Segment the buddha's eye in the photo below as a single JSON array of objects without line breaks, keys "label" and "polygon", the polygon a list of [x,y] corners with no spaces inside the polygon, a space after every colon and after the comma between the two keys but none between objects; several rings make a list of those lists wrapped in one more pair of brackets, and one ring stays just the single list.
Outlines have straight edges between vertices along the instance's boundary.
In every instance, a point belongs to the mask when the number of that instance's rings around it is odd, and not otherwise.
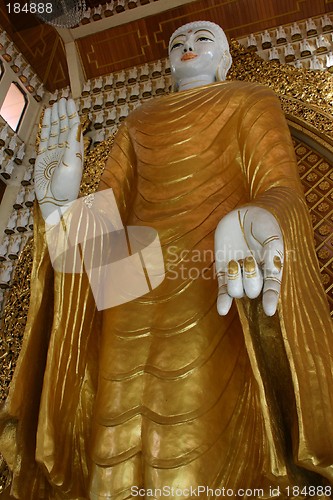
[{"label": "buddha's eye", "polygon": [[171,48],[171,51],[176,48],[182,47],[183,45],[183,43],[179,42],[175,43]]},{"label": "buddha's eye", "polygon": [[205,36],[201,36],[195,41],[211,42],[213,42],[213,40]]}]

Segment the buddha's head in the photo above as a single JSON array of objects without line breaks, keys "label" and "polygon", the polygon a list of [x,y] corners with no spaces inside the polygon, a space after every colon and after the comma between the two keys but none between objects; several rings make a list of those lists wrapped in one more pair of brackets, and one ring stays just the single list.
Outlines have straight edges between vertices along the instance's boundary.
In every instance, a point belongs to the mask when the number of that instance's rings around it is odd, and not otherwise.
[{"label": "buddha's head", "polygon": [[172,75],[174,82],[174,86],[176,90],[181,90],[219,81],[225,80],[232,61],[229,49],[229,45],[225,34],[221,27],[214,23],[206,21],[198,21],[186,24],[176,30],[170,38],[169,47],[169,55]]}]

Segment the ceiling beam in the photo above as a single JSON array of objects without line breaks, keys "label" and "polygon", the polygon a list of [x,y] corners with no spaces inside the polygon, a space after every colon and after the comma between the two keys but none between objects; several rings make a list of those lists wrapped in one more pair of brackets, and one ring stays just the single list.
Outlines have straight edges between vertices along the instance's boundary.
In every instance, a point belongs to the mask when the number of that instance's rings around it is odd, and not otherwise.
[{"label": "ceiling beam", "polygon": [[120,13],[117,13],[112,16],[104,18],[97,21],[93,21],[88,24],[82,25],[72,29],[58,29],[59,34],[63,38],[64,42],[68,41],[68,36],[70,32],[71,40],[76,40],[108,29],[117,26],[125,24],[173,9],[182,5],[190,3],[196,0],[159,0],[151,3],[139,6],[133,9],[128,9]]}]

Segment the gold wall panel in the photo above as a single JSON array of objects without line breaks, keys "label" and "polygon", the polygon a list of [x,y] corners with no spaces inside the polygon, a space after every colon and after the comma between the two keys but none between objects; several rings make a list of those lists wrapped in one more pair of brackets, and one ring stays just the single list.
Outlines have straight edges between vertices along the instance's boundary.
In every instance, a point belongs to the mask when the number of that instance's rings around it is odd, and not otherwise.
[{"label": "gold wall panel", "polygon": [[305,198],[308,206],[313,225],[316,251],[320,269],[322,282],[326,293],[330,308],[331,314],[333,317],[333,163],[329,161],[321,154],[311,148],[306,144],[293,137],[299,172],[304,189]]}]

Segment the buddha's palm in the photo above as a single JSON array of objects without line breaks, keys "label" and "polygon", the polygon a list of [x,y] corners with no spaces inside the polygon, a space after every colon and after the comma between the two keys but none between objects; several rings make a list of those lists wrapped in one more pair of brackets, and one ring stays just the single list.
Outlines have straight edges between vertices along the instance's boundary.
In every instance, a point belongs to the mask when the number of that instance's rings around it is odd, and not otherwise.
[{"label": "buddha's palm", "polygon": [[74,101],[71,99],[67,100],[63,98],[57,103],[53,104],[52,108],[47,108],[44,115],[38,153],[35,165],[35,187],[36,195],[44,220],[61,207],[76,199],[78,195],[83,169],[83,143],[80,120],[77,113]]},{"label": "buddha's palm", "polygon": [[220,221],[215,234],[215,243],[216,265],[219,287],[217,306],[219,314],[223,315],[227,314],[231,306],[233,298],[240,298],[244,296],[255,299],[263,290],[263,308],[266,314],[270,316],[274,314],[277,307],[281,286],[284,255],[284,243],[280,227],[276,219],[269,211],[257,206],[247,206],[232,211]]}]

